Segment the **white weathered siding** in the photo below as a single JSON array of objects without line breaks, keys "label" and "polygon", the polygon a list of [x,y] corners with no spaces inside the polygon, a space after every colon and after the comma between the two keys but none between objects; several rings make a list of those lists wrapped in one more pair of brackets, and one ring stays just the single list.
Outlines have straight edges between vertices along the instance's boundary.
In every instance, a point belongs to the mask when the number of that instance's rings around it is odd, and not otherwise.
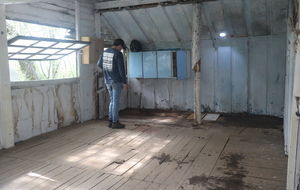
[{"label": "white weathered siding", "polygon": [[[296,34],[295,34],[293,29],[289,26],[288,25],[287,36],[287,42],[286,55],[287,53],[286,59],[287,57],[286,64],[286,76],[285,95],[285,99],[284,120],[284,126],[285,146],[285,150],[286,154],[288,154],[290,147],[290,132],[292,121],[292,114],[294,114],[292,111],[292,106],[295,102],[293,91],[294,79],[295,64],[296,50],[295,44],[296,40]],[[289,17],[290,19],[293,15],[292,10],[293,10],[291,1],[290,0],[289,7],[290,5],[289,12]]]},{"label": "white weathered siding", "polygon": [[22,88],[22,86],[18,87],[13,87],[16,88],[12,90],[12,94],[13,116],[15,136],[15,142],[21,141],[43,133],[58,129],[59,127],[63,127],[71,124],[79,122],[80,117],[79,100],[79,87],[78,82],[79,81],[70,83],[42,86],[28,87]]},{"label": "white weathered siding", "polygon": [[[282,116],[283,112],[285,71],[285,59],[286,37],[283,35],[275,36],[255,37],[219,40],[214,42],[210,41],[203,41],[202,45],[201,78],[201,103],[202,111],[207,112],[239,113],[246,112],[253,114]],[[193,74],[191,71],[191,77],[185,80],[163,79],[130,79],[129,107],[136,108],[159,108],[168,109],[193,110]]]},{"label": "white weathered siding", "polygon": [[[79,79],[69,80],[63,80],[68,82],[57,81],[49,83],[48,81],[36,82],[42,86],[32,85],[32,81],[26,84],[12,83],[12,89],[13,111],[15,135],[15,142],[21,141],[46,132],[78,122],[96,118],[95,85],[97,70],[95,64],[84,65],[80,63],[80,74]],[[76,25],[75,11],[76,5],[75,0],[50,0],[43,2],[39,2],[27,4],[14,4],[6,6],[6,17],[10,19],[46,25],[66,28],[76,30]],[[94,7],[94,1],[86,0],[79,0],[79,31],[80,36],[86,36],[95,37],[95,19],[93,11]]]},{"label": "white weathered siding", "polygon": [[66,0],[62,1],[56,0],[52,0],[45,2],[38,2],[26,4],[16,4],[6,5],[6,15],[8,19],[23,21],[40,24],[59,27],[67,28],[71,29],[75,29],[75,7],[74,0]]}]

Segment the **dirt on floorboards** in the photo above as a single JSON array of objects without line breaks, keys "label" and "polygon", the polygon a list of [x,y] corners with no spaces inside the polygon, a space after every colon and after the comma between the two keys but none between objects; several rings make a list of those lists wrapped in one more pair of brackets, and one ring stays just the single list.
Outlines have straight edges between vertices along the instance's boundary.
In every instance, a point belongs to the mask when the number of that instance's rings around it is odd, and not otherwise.
[{"label": "dirt on floorboards", "polygon": [[[5,150],[0,150],[0,189],[20,189],[24,190],[31,189],[61,189],[84,190],[90,189],[101,190],[227,190],[285,190],[286,180],[287,158],[284,154],[284,142],[282,128],[282,118],[244,114],[221,114],[216,121],[202,120],[202,124],[197,126],[193,125],[193,112],[187,111],[132,109],[120,111],[120,122],[126,124],[125,129],[112,129],[107,127],[108,123],[107,118],[92,120],[61,128],[55,131],[43,134],[23,142],[16,143],[16,147]],[[207,114],[203,113],[203,117]]]},{"label": "dirt on floorboards", "polygon": [[[193,112],[191,111],[162,110],[157,109],[128,109],[120,111],[120,119],[124,118],[129,119],[138,117],[140,122],[144,119],[146,124],[151,125],[162,124],[166,126],[195,127],[193,120]],[[284,119],[272,116],[254,115],[246,113],[233,114],[217,113],[212,113],[220,115],[217,121],[208,121],[203,119],[206,115],[211,113],[202,113],[202,125],[216,123],[214,124],[220,125],[224,127],[234,126],[235,127],[260,128],[269,128],[283,130],[283,120]],[[201,127],[201,123],[200,125],[197,127]]]}]

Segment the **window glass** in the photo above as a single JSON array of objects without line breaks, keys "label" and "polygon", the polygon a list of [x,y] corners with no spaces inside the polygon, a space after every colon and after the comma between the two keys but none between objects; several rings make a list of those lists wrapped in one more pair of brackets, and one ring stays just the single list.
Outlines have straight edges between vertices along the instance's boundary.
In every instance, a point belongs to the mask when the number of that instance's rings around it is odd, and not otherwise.
[{"label": "window glass", "polygon": [[[78,76],[77,72],[76,51],[70,54],[57,60],[30,61],[28,60],[9,60],[10,72],[10,77],[11,81],[24,81],[43,80],[58,79],[69,78],[73,78]],[[54,27],[17,21],[8,20],[6,21],[7,27],[7,38],[11,39],[18,35],[48,38],[71,40],[74,35],[69,29]],[[30,51],[36,51],[33,47]],[[43,59],[41,56],[37,58]]]}]

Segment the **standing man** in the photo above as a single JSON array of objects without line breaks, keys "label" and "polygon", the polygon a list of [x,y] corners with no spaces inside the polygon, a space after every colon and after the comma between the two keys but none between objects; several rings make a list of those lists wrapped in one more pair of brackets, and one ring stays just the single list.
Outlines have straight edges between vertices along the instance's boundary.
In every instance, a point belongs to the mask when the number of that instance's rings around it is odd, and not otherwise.
[{"label": "standing man", "polygon": [[128,85],[127,84],[127,80],[125,70],[123,55],[121,51],[124,48],[126,48],[124,41],[121,39],[116,39],[114,42],[112,47],[105,50],[96,64],[103,70],[104,76],[104,81],[107,87],[110,97],[109,111],[108,115],[109,123],[108,127],[116,129],[124,128],[126,126],[119,122],[119,103],[121,95],[122,89],[127,89]]}]

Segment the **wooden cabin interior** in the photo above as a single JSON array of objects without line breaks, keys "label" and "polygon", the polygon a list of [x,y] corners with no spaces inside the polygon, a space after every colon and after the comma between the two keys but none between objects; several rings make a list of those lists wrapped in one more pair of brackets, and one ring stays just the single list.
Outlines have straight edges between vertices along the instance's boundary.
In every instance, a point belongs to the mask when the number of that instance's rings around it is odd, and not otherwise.
[{"label": "wooden cabin interior", "polygon": [[[299,128],[300,88],[299,19],[299,0],[145,0],[141,1],[117,0],[0,0],[0,189],[48,189],[159,190],[298,190],[300,186],[300,146]],[[104,83],[102,70],[96,64],[104,49],[111,47],[115,38],[123,38],[127,47],[123,53],[129,89],[123,90],[120,102],[120,121],[126,125],[125,129],[112,129],[107,127],[109,96]],[[141,43],[142,51],[135,51],[131,45],[134,39]]]}]

